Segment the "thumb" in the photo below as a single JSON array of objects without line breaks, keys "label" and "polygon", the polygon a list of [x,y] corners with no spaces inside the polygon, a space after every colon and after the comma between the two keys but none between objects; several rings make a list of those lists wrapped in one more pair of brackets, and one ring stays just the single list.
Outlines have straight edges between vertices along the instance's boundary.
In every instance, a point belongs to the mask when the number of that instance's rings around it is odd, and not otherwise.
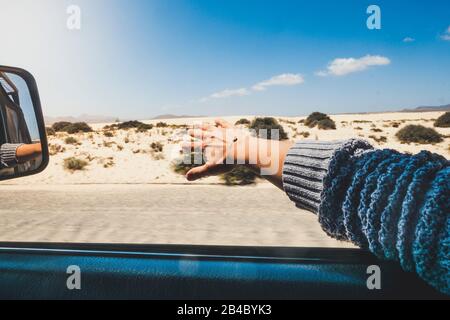
[{"label": "thumb", "polygon": [[222,119],[216,119],[215,121],[216,125],[222,128],[230,128],[232,127],[231,124],[226,121]]},{"label": "thumb", "polygon": [[188,171],[186,175],[186,179],[189,181],[194,181],[199,179],[207,175],[208,169],[209,171],[209,167],[206,163],[205,165],[197,167],[194,168]]}]

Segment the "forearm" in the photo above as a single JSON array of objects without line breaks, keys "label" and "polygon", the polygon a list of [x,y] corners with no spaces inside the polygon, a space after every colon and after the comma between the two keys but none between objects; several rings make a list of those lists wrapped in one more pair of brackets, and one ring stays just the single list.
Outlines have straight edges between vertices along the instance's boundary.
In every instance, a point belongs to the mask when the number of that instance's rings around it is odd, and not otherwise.
[{"label": "forearm", "polygon": [[448,245],[449,241],[450,183],[450,173],[449,162],[442,157],[426,152],[413,156],[399,153],[392,150],[371,150],[367,143],[357,140],[351,140],[346,142],[329,143],[325,142],[302,142],[295,145],[288,153],[284,167],[284,188],[289,196],[299,207],[316,213],[322,227],[327,234],[339,240],[349,240],[361,247],[368,249],[380,258],[399,261],[405,270],[415,271],[424,279],[443,292],[450,294]]},{"label": "forearm", "polygon": [[40,143],[36,143],[34,144],[24,144],[18,147],[16,151],[16,156],[18,164],[19,163],[24,163],[34,159],[39,156],[42,152],[42,148]]}]

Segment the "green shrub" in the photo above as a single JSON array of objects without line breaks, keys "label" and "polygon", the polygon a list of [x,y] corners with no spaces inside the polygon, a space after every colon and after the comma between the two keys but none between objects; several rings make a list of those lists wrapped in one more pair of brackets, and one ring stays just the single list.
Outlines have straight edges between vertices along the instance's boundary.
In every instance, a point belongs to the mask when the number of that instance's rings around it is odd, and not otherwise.
[{"label": "green shrub", "polygon": [[383,144],[381,143],[386,143],[387,141],[387,137],[383,136],[377,137],[372,135],[368,137],[371,139],[372,139],[378,143]]},{"label": "green shrub", "polygon": [[[268,117],[264,117],[266,118],[257,118],[252,121],[249,127],[251,129],[256,130],[257,135],[261,137],[263,135],[261,130],[267,130],[267,137],[264,137],[270,140],[272,138],[272,134],[271,130],[279,130],[278,140],[287,140],[288,136],[284,129],[282,125],[281,126],[275,118]],[[275,139],[274,135],[273,139]]]},{"label": "green shrub", "polygon": [[312,128],[316,126],[318,126],[319,129],[324,130],[334,130],[336,129],[336,125],[334,121],[327,115],[323,113],[317,112],[315,112],[308,116],[309,117],[305,120],[304,124],[309,127]]},{"label": "green shrub", "polygon": [[69,136],[69,138],[68,136],[65,140],[65,143],[68,144],[75,145],[79,143],[78,139],[77,139],[74,137]]},{"label": "green shrub", "polygon": [[[204,160],[202,155],[200,154],[193,153],[187,154],[188,153],[184,154],[184,158],[173,162],[171,166],[173,171],[178,174],[185,175],[186,175],[189,170],[193,168],[204,164],[203,160]],[[199,164],[195,164],[195,162],[196,156],[201,158],[203,163]]]},{"label": "green shrub", "polygon": [[329,119],[328,115],[318,112],[313,112],[313,113],[308,116],[308,117],[304,122],[305,125],[311,128],[317,126],[318,122],[324,120]]},{"label": "green shrub", "polygon": [[64,160],[64,168],[71,171],[75,171],[84,170],[84,169],[88,164],[88,162],[84,160],[78,159],[74,157],[72,157]]},{"label": "green shrub", "polygon": [[409,125],[397,132],[396,136],[401,142],[406,143],[416,143],[425,144],[438,143],[443,141],[442,136],[432,128],[428,128],[420,125]]},{"label": "green shrub", "polygon": [[67,122],[57,122],[52,125],[52,129],[56,132],[60,132],[64,131],[63,129],[71,125],[73,123]]},{"label": "green shrub", "polygon": [[153,142],[151,145],[151,149],[155,152],[163,152],[164,148],[164,145],[162,143],[158,142]]},{"label": "green shrub", "polygon": [[77,122],[79,123],[74,123],[62,129],[64,131],[70,134],[73,134],[81,132],[87,133],[88,132],[93,132],[93,130],[87,123],[83,122]]},{"label": "green shrub", "polygon": [[54,136],[56,132],[55,131],[54,129],[50,127],[46,127],[46,135],[49,136]]},{"label": "green shrub", "polygon": [[133,120],[135,121],[128,121],[120,123],[118,123],[107,126],[104,127],[104,130],[117,130],[115,129],[121,130],[136,129],[141,132],[147,131],[153,129],[153,125],[149,124],[146,124],[139,121]]},{"label": "green shrub", "polygon": [[450,127],[450,112],[447,112],[441,116],[436,120],[434,125],[435,127],[448,128]]},{"label": "green shrub", "polygon": [[252,170],[242,165],[238,165],[232,170],[220,176],[221,180],[224,181],[225,184],[229,186],[234,186],[238,185],[240,186],[254,184],[258,175]]},{"label": "green shrub", "polygon": [[334,121],[332,119],[328,118],[329,119],[324,119],[317,122],[318,129],[323,130],[336,130],[336,125]]},{"label": "green shrub", "polygon": [[81,132],[93,132],[93,130],[87,123],[83,122],[74,123],[66,122],[58,122],[54,124],[53,123],[52,129],[56,132],[66,132],[70,134],[73,134]]},{"label": "green shrub", "polygon": [[157,123],[156,127],[159,128],[165,128],[169,127],[167,123],[162,122],[158,122],[160,123]]},{"label": "green shrub", "polygon": [[239,120],[234,124],[237,125],[247,125],[247,126],[251,124],[251,121],[247,119],[243,118]]}]

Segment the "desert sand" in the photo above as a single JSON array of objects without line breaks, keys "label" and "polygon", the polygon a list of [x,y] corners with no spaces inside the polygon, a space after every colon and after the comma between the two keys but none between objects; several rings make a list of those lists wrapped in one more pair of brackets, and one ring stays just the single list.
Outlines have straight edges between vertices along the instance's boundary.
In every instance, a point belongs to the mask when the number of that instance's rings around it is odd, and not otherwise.
[{"label": "desert sand", "polygon": [[[314,215],[296,208],[281,191],[261,180],[256,186],[244,187],[226,187],[218,177],[207,178],[195,183],[187,183],[183,176],[172,171],[171,163],[179,154],[179,145],[184,129],[155,128],[147,132],[140,133],[135,130],[116,130],[111,137],[105,136],[103,128],[106,124],[94,124],[96,132],[70,135],[78,140],[72,144],[65,143],[68,134],[60,133],[49,137],[50,150],[52,154],[48,168],[42,174],[0,183],[2,206],[0,210],[0,240],[5,241],[100,242],[127,243],[165,243],[194,244],[347,247],[351,245],[327,238],[321,230]],[[436,130],[446,137],[442,143],[432,145],[402,144],[395,137],[396,131],[409,124],[420,124],[430,128],[442,112],[421,113],[392,113],[331,115],[338,129],[327,131],[309,128],[298,122],[306,117],[276,117],[283,126],[292,140],[304,139],[304,133],[309,132],[309,140],[339,140],[358,137],[369,140],[378,148],[390,148],[405,152],[416,153],[422,150],[430,150],[450,159],[450,128]],[[213,118],[143,121],[149,124],[164,122],[170,125],[190,125],[204,121],[213,122]],[[64,168],[64,160],[71,157],[84,160],[89,164],[82,170],[72,172]],[[152,142],[160,142],[164,147],[162,152],[156,154],[151,147]],[[242,117],[251,120],[253,116],[224,117],[233,124]]]},{"label": "desert sand", "polygon": [[[10,181],[2,184],[47,184],[51,185],[62,184],[186,184],[184,176],[174,173],[171,169],[171,163],[179,157],[180,142],[185,129],[156,128],[144,133],[139,133],[134,130],[118,130],[113,132],[114,137],[106,137],[102,129],[108,124],[92,124],[96,132],[70,135],[65,133],[58,133],[54,136],[49,137],[50,150],[53,154],[48,167],[45,172],[35,176]],[[391,113],[335,115],[330,117],[336,122],[337,130],[320,130],[316,128],[311,129],[299,123],[304,117],[291,118],[287,117],[276,117],[293,140],[307,139],[314,140],[340,140],[352,138],[368,139],[376,148],[392,148],[403,152],[416,153],[422,150],[428,150],[450,158],[450,128],[437,128],[435,129],[447,138],[442,143],[436,144],[401,144],[395,137],[396,131],[409,124],[420,124],[432,128],[434,120],[440,116],[443,112],[428,112],[426,113]],[[171,125],[191,125],[205,121],[213,122],[214,118],[187,118],[181,119],[150,121],[142,121],[154,125],[161,121]],[[64,169],[64,159],[74,157],[85,160],[89,163],[85,170],[73,172]],[[161,154],[155,155],[150,147],[153,142],[159,142],[165,147]],[[211,184],[222,183],[216,176],[196,182],[200,184]],[[251,120],[255,116],[237,116],[223,118],[231,123],[243,118]],[[64,142],[68,136],[73,136],[79,141],[75,144],[68,144]],[[378,142],[374,140],[384,136],[387,142]],[[301,135],[305,132],[309,133],[308,139]],[[394,122],[398,124],[398,128],[393,127]]]}]

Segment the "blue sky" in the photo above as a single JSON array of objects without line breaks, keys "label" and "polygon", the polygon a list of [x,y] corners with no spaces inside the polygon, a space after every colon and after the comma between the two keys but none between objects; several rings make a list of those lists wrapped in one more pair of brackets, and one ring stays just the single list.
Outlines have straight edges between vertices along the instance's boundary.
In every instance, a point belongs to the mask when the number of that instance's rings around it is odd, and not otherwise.
[{"label": "blue sky", "polygon": [[[450,2],[445,0],[427,1],[349,1],[166,0],[0,0],[0,29],[14,31],[3,35],[0,64],[21,66],[30,70],[37,78],[45,114],[59,116],[86,114],[116,116],[122,118],[146,118],[165,113],[201,115],[304,115],[316,110],[331,113],[358,112],[393,110],[422,105],[450,104]],[[66,28],[67,8],[72,3],[81,8],[81,31],[71,31]],[[382,30],[368,30],[366,8],[375,3],[381,8]]]}]

